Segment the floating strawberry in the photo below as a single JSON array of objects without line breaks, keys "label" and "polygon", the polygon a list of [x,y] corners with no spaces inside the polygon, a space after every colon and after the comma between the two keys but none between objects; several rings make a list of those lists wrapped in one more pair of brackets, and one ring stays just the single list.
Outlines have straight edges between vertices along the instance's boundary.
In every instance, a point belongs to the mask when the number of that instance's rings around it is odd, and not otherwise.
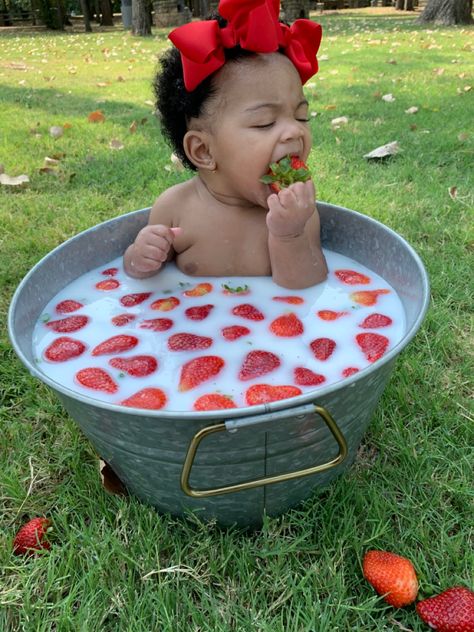
[{"label": "floating strawberry", "polygon": [[252,386],[246,391],[245,396],[246,403],[249,405],[255,405],[267,403],[284,399],[297,396],[302,393],[301,389],[291,385],[277,385],[275,386],[267,384],[257,384]]},{"label": "floating strawberry", "polygon": [[431,627],[439,632],[474,632],[474,592],[464,587],[459,586],[450,588],[443,592],[433,597],[418,602],[416,606],[416,610],[421,619]]},{"label": "floating strawberry", "polygon": [[102,342],[93,349],[91,353],[93,356],[108,355],[127,351],[135,347],[139,341],[135,336],[121,334],[114,336]]},{"label": "floating strawberry", "polygon": [[310,347],[314,355],[318,360],[323,361],[327,360],[331,356],[334,351],[336,347],[336,342],[329,338],[324,337],[313,340],[310,344]]},{"label": "floating strawberry", "polygon": [[173,320],[166,318],[155,318],[153,319],[146,319],[139,324],[139,328],[145,329],[149,329],[156,332],[169,330],[173,325]]},{"label": "floating strawberry", "polygon": [[278,356],[268,351],[259,350],[255,350],[248,353],[245,357],[238,376],[240,380],[244,381],[256,378],[267,374],[280,366],[281,362]]},{"label": "floating strawberry", "polygon": [[293,337],[301,335],[304,330],[303,324],[299,318],[293,313],[285,314],[278,317],[270,323],[270,329],[273,334],[280,337]]},{"label": "floating strawberry", "polygon": [[384,600],[391,605],[398,608],[411,604],[416,598],[418,591],[418,583],[416,573],[412,563],[406,558],[390,552],[371,550],[365,554],[363,561],[363,573],[368,582],[374,587],[378,594],[383,595]]},{"label": "floating strawberry", "polygon": [[208,316],[214,307],[214,305],[210,304],[204,305],[191,307],[186,309],[185,312],[186,317],[192,320],[199,320],[197,321],[203,320],[208,317]]},{"label": "floating strawberry", "polygon": [[125,295],[120,298],[120,303],[125,307],[133,307],[147,300],[151,296],[152,292],[144,292],[140,293],[134,293]]},{"label": "floating strawberry", "polygon": [[86,348],[85,344],[78,340],[67,337],[60,337],[53,341],[47,348],[44,353],[46,359],[53,362],[64,362],[80,355],[84,352]]},{"label": "floating strawberry", "polygon": [[271,299],[275,301],[284,302],[290,304],[303,304],[305,300],[301,297],[297,296],[275,296]]},{"label": "floating strawberry", "polygon": [[83,304],[77,301],[70,299],[66,299],[57,304],[55,308],[56,312],[61,313],[68,313],[76,311],[84,306]]},{"label": "floating strawberry", "polygon": [[128,407],[133,407],[143,409],[158,410],[164,407],[167,401],[166,394],[161,389],[153,387],[149,387],[141,390],[122,401],[121,405]]},{"label": "floating strawberry", "polygon": [[251,304],[242,304],[235,306],[232,310],[232,314],[245,318],[249,320],[258,321],[264,320],[264,316],[262,312]]},{"label": "floating strawberry", "polygon": [[390,294],[390,290],[386,289],[380,289],[376,290],[367,290],[357,291],[350,294],[350,299],[359,304],[367,306],[371,306],[376,304],[379,296],[380,295]]},{"label": "floating strawberry", "polygon": [[222,289],[223,294],[228,295],[241,295],[239,296],[247,295],[250,293],[250,289],[248,285],[246,284],[242,286],[238,286],[234,287],[228,284],[222,284],[223,291]]},{"label": "floating strawberry", "polygon": [[224,360],[218,356],[201,356],[185,363],[182,368],[180,378],[178,390],[182,392],[190,390],[198,386],[202,383],[216,376],[221,371],[224,366]]},{"label": "floating strawberry", "polygon": [[96,289],[103,291],[111,291],[116,289],[120,286],[120,282],[118,280],[110,278],[108,278],[104,280],[99,282],[95,285]]},{"label": "floating strawberry", "polygon": [[294,369],[294,379],[295,383],[301,386],[316,386],[321,384],[325,382],[326,380],[325,376],[315,373],[309,369],[302,367],[298,367]]},{"label": "floating strawberry", "polygon": [[114,393],[118,391],[118,386],[110,375],[103,369],[96,367],[88,367],[78,371],[75,376],[76,380],[83,386],[87,388],[108,393]]},{"label": "floating strawberry", "polygon": [[389,344],[389,339],[382,335],[375,333],[363,333],[356,335],[356,341],[369,362],[374,362],[383,356]]},{"label": "floating strawberry", "polygon": [[20,528],[15,537],[13,543],[13,553],[16,555],[32,555],[37,551],[44,549],[49,550],[51,546],[46,539],[48,529],[51,525],[51,521],[43,517],[37,517],[32,519]]},{"label": "floating strawberry", "polygon": [[360,323],[359,327],[368,329],[372,329],[385,327],[391,325],[393,321],[391,318],[385,315],[377,313],[373,313],[366,317],[362,323]]},{"label": "floating strawberry", "polygon": [[348,377],[358,372],[361,370],[355,367],[346,367],[342,372],[342,376],[347,378]]},{"label": "floating strawberry", "polygon": [[199,350],[209,348],[213,342],[212,338],[189,333],[178,333],[171,336],[168,340],[168,348],[172,351],[180,351]]},{"label": "floating strawberry", "polygon": [[125,326],[131,322],[136,319],[136,316],[132,314],[119,314],[119,315],[112,317],[111,321],[114,326],[120,327]]},{"label": "floating strawberry", "polygon": [[282,189],[287,187],[296,182],[305,182],[311,178],[308,168],[304,162],[296,156],[292,156],[288,155],[277,162],[270,164],[267,174],[261,177],[260,181],[270,186],[271,190],[275,193],[279,193]]},{"label": "floating strawberry", "polygon": [[73,316],[69,316],[62,319],[47,322],[46,326],[52,329],[57,332],[62,333],[71,333],[77,331],[82,328],[86,326],[89,321],[89,317],[82,315],[75,315]]},{"label": "floating strawberry", "polygon": [[179,299],[173,296],[169,297],[163,298],[157,300],[152,303],[150,307],[154,310],[165,311],[170,311],[176,308],[180,303]]},{"label": "floating strawberry", "polygon": [[214,289],[211,283],[198,283],[194,288],[187,290],[183,292],[184,295],[190,297],[202,296],[209,293]]},{"label": "floating strawberry", "polygon": [[328,321],[333,321],[338,319],[348,314],[348,312],[344,311],[323,310],[319,310],[317,313],[318,317],[323,320]]},{"label": "floating strawberry", "polygon": [[236,408],[236,404],[233,402],[232,398],[226,395],[221,394],[217,393],[210,393],[212,394],[207,394],[200,397],[196,400],[193,407],[195,411],[200,411],[215,410]]},{"label": "floating strawberry", "polygon": [[118,274],[119,270],[117,267],[110,267],[112,268],[108,268],[102,271],[101,274],[105,276],[115,276]]},{"label": "floating strawberry", "polygon": [[149,375],[157,370],[158,366],[158,363],[155,357],[150,355],[137,355],[124,358],[120,357],[113,358],[109,360],[109,365],[134,377],[143,377]]},{"label": "floating strawberry", "polygon": [[221,333],[224,338],[229,341],[233,341],[238,339],[243,336],[247,335],[251,333],[250,329],[244,326],[234,325],[236,326],[230,326],[222,328]]},{"label": "floating strawberry", "polygon": [[372,280],[367,276],[354,270],[346,269],[338,269],[340,270],[335,270],[335,274],[340,281],[345,284],[350,285],[365,284],[369,284]]}]

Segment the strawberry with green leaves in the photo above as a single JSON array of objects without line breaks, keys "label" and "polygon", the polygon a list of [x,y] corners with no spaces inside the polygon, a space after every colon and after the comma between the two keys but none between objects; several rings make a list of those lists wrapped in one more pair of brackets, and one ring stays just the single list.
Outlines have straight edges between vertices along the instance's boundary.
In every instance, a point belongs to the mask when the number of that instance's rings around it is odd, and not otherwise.
[{"label": "strawberry with green leaves", "polygon": [[260,181],[270,186],[273,193],[278,193],[283,189],[288,187],[297,182],[305,182],[312,177],[305,163],[296,156],[292,156],[288,155],[276,162],[270,164],[268,172],[260,178]]}]

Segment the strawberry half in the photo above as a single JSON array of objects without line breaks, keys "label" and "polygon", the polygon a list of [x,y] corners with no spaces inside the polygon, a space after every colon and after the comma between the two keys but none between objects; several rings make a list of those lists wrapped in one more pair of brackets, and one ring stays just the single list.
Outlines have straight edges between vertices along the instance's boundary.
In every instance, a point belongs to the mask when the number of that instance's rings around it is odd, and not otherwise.
[{"label": "strawberry half", "polygon": [[257,384],[252,386],[246,391],[245,398],[247,405],[255,405],[267,403],[301,395],[302,391],[298,388],[291,385],[276,385],[276,386],[265,384]]},{"label": "strawberry half", "polygon": [[134,293],[122,296],[120,299],[120,303],[125,307],[132,307],[142,303],[150,297],[152,293],[150,292],[144,292],[142,293]]},{"label": "strawberry half", "polygon": [[342,372],[342,376],[345,377],[349,377],[354,374],[360,371],[358,370],[361,370],[355,367],[346,367]]},{"label": "strawberry half", "polygon": [[44,353],[46,359],[53,362],[63,362],[80,355],[84,352],[86,348],[85,344],[80,341],[64,336],[56,339],[48,346]]},{"label": "strawberry half", "polygon": [[303,304],[305,300],[301,297],[297,296],[273,296],[272,300],[280,302],[284,302],[290,304]]},{"label": "strawberry half", "polygon": [[224,338],[229,341],[233,341],[238,339],[243,336],[247,335],[251,333],[250,329],[244,326],[234,325],[236,326],[230,326],[222,328],[221,333]]},{"label": "strawberry half", "polygon": [[349,285],[365,284],[369,284],[372,280],[367,276],[354,270],[346,269],[340,269],[335,271],[336,277],[343,283]]},{"label": "strawberry half", "polygon": [[124,358],[122,357],[113,358],[109,360],[109,365],[134,377],[143,377],[151,374],[158,368],[158,362],[154,356],[146,355],[138,355]]},{"label": "strawberry half", "polygon": [[416,610],[421,619],[431,627],[439,632],[474,632],[474,593],[467,588],[458,586],[450,588],[438,595],[418,602],[416,606]]},{"label": "strawberry half", "polygon": [[37,551],[43,549],[50,549],[50,543],[45,540],[51,521],[43,517],[37,517],[32,519],[20,528],[15,537],[13,543],[13,553],[16,555],[24,555],[22,554],[33,555]]},{"label": "strawberry half", "polygon": [[251,304],[245,304],[236,305],[232,310],[232,314],[238,316],[245,318],[249,320],[258,321],[264,320],[264,316],[262,312]]},{"label": "strawberry half", "polygon": [[196,320],[198,321],[203,320],[208,317],[208,316],[214,307],[214,305],[210,304],[204,305],[191,307],[186,309],[185,312],[186,317],[192,320]]},{"label": "strawberry half", "polygon": [[156,318],[152,319],[147,319],[143,321],[139,324],[139,328],[151,330],[157,332],[162,331],[166,331],[174,325],[173,320],[166,318]]},{"label": "strawberry half", "polygon": [[323,361],[327,360],[331,356],[334,351],[336,347],[336,342],[329,338],[319,338],[314,340],[310,343],[310,347],[314,355],[318,360]]},{"label": "strawberry half", "polygon": [[293,313],[289,313],[280,316],[273,320],[269,327],[271,332],[275,335],[281,337],[293,337],[301,335],[304,330],[303,324],[299,318]]},{"label": "strawberry half", "polygon": [[167,401],[167,398],[165,394],[160,388],[149,387],[141,390],[119,403],[124,406],[153,410],[158,410],[164,407]]},{"label": "strawberry half", "polygon": [[210,347],[213,341],[212,338],[189,333],[178,333],[171,336],[168,340],[168,347],[170,351],[184,351],[206,349]]},{"label": "strawberry half", "polygon": [[375,333],[363,333],[356,335],[356,341],[369,362],[374,362],[383,356],[389,344],[389,339],[382,335]]},{"label": "strawberry half", "polygon": [[56,312],[61,313],[68,313],[73,312],[83,307],[83,304],[77,301],[70,299],[66,299],[57,304],[55,308]]},{"label": "strawberry half", "polygon": [[288,187],[297,182],[304,182],[312,178],[306,164],[296,156],[290,156],[288,155],[277,162],[270,164],[268,172],[260,178],[260,181],[270,186],[271,190],[275,193],[279,193],[283,189]]},{"label": "strawberry half", "polygon": [[363,322],[359,324],[359,328],[371,329],[385,327],[391,325],[393,321],[391,318],[385,315],[377,313],[373,313],[366,317]]},{"label": "strawberry half", "polygon": [[370,550],[365,555],[363,561],[363,573],[368,582],[374,587],[378,594],[383,595],[384,600],[391,605],[398,608],[408,605],[415,601],[418,591],[418,582],[415,570],[411,561],[406,558],[390,552],[374,550]]},{"label": "strawberry half", "polygon": [[82,315],[72,315],[74,316],[69,316],[62,319],[47,322],[46,326],[52,329],[57,332],[62,333],[69,333],[77,331],[87,325],[89,321],[89,317]]},{"label": "strawberry half", "polygon": [[117,280],[112,278],[108,278],[99,282],[95,285],[96,289],[103,291],[111,291],[116,289],[120,286],[120,282]]},{"label": "strawberry half", "polygon": [[105,276],[115,276],[118,274],[119,270],[119,269],[115,267],[110,267],[112,268],[108,268],[102,271],[101,274]]},{"label": "strawberry half", "polygon": [[136,319],[136,316],[132,314],[120,314],[111,318],[111,321],[114,326],[121,327],[126,325]]},{"label": "strawberry half", "polygon": [[303,367],[298,367],[294,369],[294,379],[295,383],[301,386],[316,386],[321,384],[325,382],[326,380],[325,376],[320,374],[315,373],[311,370]]},{"label": "strawberry half", "polygon": [[190,297],[202,296],[206,294],[211,292],[213,288],[212,284],[208,283],[198,283],[194,288],[187,290],[183,292],[184,295]]},{"label": "strawberry half", "polygon": [[182,392],[190,390],[198,386],[202,383],[216,376],[224,366],[224,360],[218,356],[201,356],[191,360],[183,365],[181,372],[178,390]]},{"label": "strawberry half", "polygon": [[389,294],[391,290],[385,289],[380,289],[376,290],[367,290],[357,291],[350,294],[350,299],[355,302],[362,305],[371,306],[376,304],[378,299],[379,295]]},{"label": "strawberry half", "polygon": [[165,311],[170,311],[176,308],[180,303],[179,299],[173,296],[166,298],[158,299],[152,303],[150,307],[154,310]]},{"label": "strawberry half", "polygon": [[138,338],[130,335],[116,335],[102,342],[93,349],[91,353],[93,356],[108,355],[127,351],[135,347],[138,343]]},{"label": "strawberry half", "polygon": [[349,313],[344,311],[338,312],[331,310],[319,310],[317,313],[318,317],[323,320],[328,321],[333,321],[338,319],[348,314]]},{"label": "strawberry half", "polygon": [[281,362],[278,356],[270,352],[261,350],[256,350],[248,353],[244,360],[238,376],[240,380],[244,381],[256,378],[267,374],[280,366]]},{"label": "strawberry half", "polygon": [[110,375],[103,369],[96,367],[88,367],[78,371],[75,376],[76,380],[83,386],[87,388],[108,393],[114,393],[118,391],[118,386]]},{"label": "strawberry half", "polygon": [[210,394],[206,394],[198,398],[195,402],[193,407],[195,411],[200,411],[215,410],[236,408],[236,404],[233,402],[232,398],[226,395],[221,394],[217,393],[212,393]]}]

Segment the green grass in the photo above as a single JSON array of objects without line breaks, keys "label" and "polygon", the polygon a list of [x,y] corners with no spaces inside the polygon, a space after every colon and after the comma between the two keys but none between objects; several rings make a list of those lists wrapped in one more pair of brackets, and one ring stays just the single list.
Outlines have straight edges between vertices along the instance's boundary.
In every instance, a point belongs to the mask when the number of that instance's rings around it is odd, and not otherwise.
[{"label": "green grass", "polygon": [[[366,548],[386,548],[411,557],[418,571],[423,596],[431,595],[455,584],[470,585],[473,576],[472,429],[472,261],[473,156],[472,103],[472,29],[421,29],[412,18],[393,13],[384,17],[357,12],[320,17],[325,31],[320,72],[308,85],[315,147],[310,160],[320,199],[361,211],[384,222],[407,239],[424,259],[432,285],[432,305],[421,331],[400,358],[352,469],[334,484],[284,516],[266,520],[262,530],[252,533],[163,516],[136,500],[109,496],[101,489],[94,452],[52,393],[26,372],[11,349],[4,324],[12,292],[31,266],[63,240],[107,218],[150,205],[161,190],[188,176],[168,169],[170,154],[152,112],[150,86],[156,55],[165,46],[165,32],[155,32],[153,38],[137,40],[124,33],[0,35],[0,162],[9,175],[29,174],[30,184],[20,189],[0,188],[1,365],[0,457],[1,521],[0,629],[6,632],[177,631],[307,632],[424,630],[412,607],[395,611],[378,598],[361,576],[361,558]],[[26,518],[45,514],[54,520],[51,552],[26,561],[11,556],[12,536]],[[368,163],[362,156],[375,147],[398,139],[402,152],[384,164]],[[40,173],[45,156],[61,155],[57,176]],[[106,115],[105,123],[90,124],[86,116],[99,108]],[[69,124],[62,137],[55,140],[48,133],[50,126]],[[333,132],[331,119],[347,115],[349,124]],[[109,148],[112,138],[124,143],[122,151]],[[411,105],[420,108],[415,116],[404,113]],[[380,98],[389,92],[396,97],[392,104]],[[134,120],[138,125],[134,135],[128,129]]]}]

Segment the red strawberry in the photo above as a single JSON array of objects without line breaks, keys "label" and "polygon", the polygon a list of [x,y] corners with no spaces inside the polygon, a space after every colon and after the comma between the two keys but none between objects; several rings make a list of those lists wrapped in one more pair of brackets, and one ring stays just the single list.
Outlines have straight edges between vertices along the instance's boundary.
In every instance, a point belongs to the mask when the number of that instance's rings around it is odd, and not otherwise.
[{"label": "red strawberry", "polygon": [[141,390],[119,403],[124,406],[144,409],[157,410],[163,408],[167,402],[167,398],[165,394],[160,388],[149,387]]},{"label": "red strawberry", "polygon": [[120,285],[120,282],[115,279],[109,278],[99,282],[95,285],[96,289],[103,291],[109,291],[117,289]]},{"label": "red strawberry", "polygon": [[236,406],[232,399],[229,396],[217,393],[213,393],[211,394],[207,394],[200,397],[196,400],[193,406],[194,410],[201,411],[236,408]]},{"label": "red strawberry", "polygon": [[259,181],[269,185],[272,191],[276,193],[296,182],[304,182],[311,178],[308,168],[305,163],[296,156],[290,156],[288,155],[275,163],[271,163],[267,174],[261,177]]},{"label": "red strawberry", "polygon": [[153,319],[147,319],[143,321],[138,326],[143,329],[149,329],[157,332],[160,331],[166,331],[174,325],[173,320],[166,318],[157,318]]},{"label": "red strawberry", "polygon": [[335,270],[335,274],[340,281],[348,285],[367,284],[371,283],[371,279],[367,276],[353,270],[346,269]]},{"label": "red strawberry", "polygon": [[344,377],[348,377],[358,372],[359,372],[360,369],[353,367],[346,367],[342,372],[342,376]]},{"label": "red strawberry", "polygon": [[338,312],[331,310],[321,310],[317,312],[317,314],[322,320],[329,321],[333,321],[338,319],[339,318],[348,314],[348,312],[342,311],[343,312]]},{"label": "red strawberry", "polygon": [[176,308],[180,303],[179,299],[173,296],[165,298],[159,299],[153,302],[150,307],[154,310],[165,311],[170,311]]},{"label": "red strawberry", "polygon": [[224,360],[218,356],[201,356],[191,360],[184,364],[181,370],[180,380],[178,390],[182,392],[190,390],[198,386],[203,382],[208,380],[215,376],[220,372],[224,365]]},{"label": "red strawberry", "polygon": [[366,317],[363,322],[358,327],[369,329],[379,328],[389,326],[393,322],[391,318],[382,314],[377,313],[373,313]]},{"label": "red strawberry", "polygon": [[350,296],[351,300],[359,304],[369,306],[375,305],[377,302],[378,296],[390,293],[390,290],[386,289],[381,289],[377,290],[371,290],[359,291],[351,293]]},{"label": "red strawberry", "polygon": [[223,294],[233,296],[237,295],[241,296],[250,294],[250,287],[246,284],[242,286],[238,286],[234,287],[227,284],[222,284],[223,291],[222,289]]},{"label": "red strawberry", "polygon": [[385,336],[375,333],[363,333],[356,335],[356,341],[369,362],[374,362],[383,356],[389,344],[389,340]]},{"label": "red strawberry", "polygon": [[93,356],[104,355],[108,355],[127,351],[135,347],[139,341],[135,336],[127,335],[116,335],[102,342],[93,349],[91,353]]},{"label": "red strawberry", "polygon": [[46,326],[52,329],[57,332],[64,333],[69,333],[74,332],[86,326],[89,321],[88,317],[84,315],[76,315],[57,320],[47,322]]},{"label": "red strawberry", "polygon": [[143,292],[141,293],[134,293],[125,295],[120,298],[120,303],[125,307],[133,307],[140,304],[146,300],[151,296],[152,292]]},{"label": "red strawberry", "polygon": [[185,309],[185,313],[186,317],[192,320],[203,320],[207,317],[214,307],[214,305],[208,304],[206,305],[196,306]]},{"label": "red strawberry", "polygon": [[336,347],[336,343],[333,339],[323,337],[313,340],[310,344],[311,349],[316,358],[321,361],[325,361],[331,356],[334,351]]},{"label": "red strawberry", "polygon": [[109,365],[115,368],[125,372],[131,376],[136,377],[143,377],[151,374],[157,369],[158,363],[155,357],[148,355],[137,355],[124,358],[120,357],[113,358],[109,360]]},{"label": "red strawberry", "polygon": [[206,294],[211,292],[213,288],[212,284],[208,283],[198,283],[193,289],[187,290],[183,292],[184,295],[189,297],[202,296]]},{"label": "red strawberry", "polygon": [[104,270],[103,270],[101,274],[105,276],[115,276],[118,274],[119,270],[119,269],[115,267],[111,267]]},{"label": "red strawberry", "polygon": [[246,392],[245,397],[247,405],[255,405],[272,402],[291,397],[295,397],[303,392],[298,388],[291,385],[280,385],[274,386],[266,384],[258,384],[251,386]]},{"label": "red strawberry", "polygon": [[32,519],[20,528],[15,537],[13,543],[13,553],[16,555],[24,555],[22,554],[33,555],[37,551],[43,549],[49,550],[51,546],[49,542],[45,540],[51,521],[43,517],[37,517]]},{"label": "red strawberry", "polygon": [[304,386],[315,386],[324,383],[326,380],[325,376],[315,373],[309,369],[302,367],[298,367],[294,369],[294,380],[296,384]]},{"label": "red strawberry", "polygon": [[244,360],[238,376],[240,380],[244,381],[256,378],[264,375],[272,371],[280,366],[281,362],[278,356],[268,351],[254,350],[247,354]]},{"label": "red strawberry", "polygon": [[432,628],[440,632],[474,632],[474,592],[464,587],[458,586],[450,588],[438,595],[418,602],[416,606],[416,610],[421,619]]},{"label": "red strawberry", "polygon": [[278,317],[270,323],[270,329],[274,335],[281,337],[293,337],[301,335],[304,330],[303,324],[299,318],[293,313],[285,314]]},{"label": "red strawberry", "polygon": [[80,355],[85,351],[86,346],[80,341],[64,336],[65,337],[60,337],[53,341],[47,348],[44,353],[47,360],[54,362],[63,362]]},{"label": "red strawberry", "polygon": [[240,316],[249,320],[260,321],[264,319],[263,313],[252,305],[250,304],[240,304],[232,309],[232,314],[237,315],[235,316]]},{"label": "red strawberry", "polygon": [[168,340],[168,348],[172,351],[183,351],[203,349],[209,348],[212,344],[212,338],[203,336],[196,335],[191,333],[178,333],[171,336]]},{"label": "red strawberry", "polygon": [[236,326],[232,326],[224,327],[221,331],[222,335],[225,339],[229,341],[233,341],[243,336],[250,334],[252,332],[247,327],[235,325]]},{"label": "red strawberry", "polygon": [[406,558],[390,552],[371,550],[365,554],[363,561],[363,573],[368,582],[373,586],[378,594],[383,595],[384,600],[391,605],[397,608],[403,607],[412,603],[416,598],[418,591],[418,582],[415,570],[410,560]]},{"label": "red strawberry", "polygon": [[67,299],[57,304],[55,308],[57,313],[69,313],[77,310],[83,307],[83,304],[74,300]]},{"label": "red strawberry", "polygon": [[114,393],[118,390],[118,386],[109,374],[103,369],[96,367],[88,367],[78,371],[75,376],[76,380],[83,386],[90,389],[101,391],[107,393]]},{"label": "red strawberry", "polygon": [[135,320],[136,316],[132,314],[119,314],[111,319],[112,324],[118,327],[121,327],[126,325],[134,320]]},{"label": "red strawberry", "polygon": [[298,296],[274,296],[271,300],[293,304],[300,304],[304,303],[304,299]]}]

